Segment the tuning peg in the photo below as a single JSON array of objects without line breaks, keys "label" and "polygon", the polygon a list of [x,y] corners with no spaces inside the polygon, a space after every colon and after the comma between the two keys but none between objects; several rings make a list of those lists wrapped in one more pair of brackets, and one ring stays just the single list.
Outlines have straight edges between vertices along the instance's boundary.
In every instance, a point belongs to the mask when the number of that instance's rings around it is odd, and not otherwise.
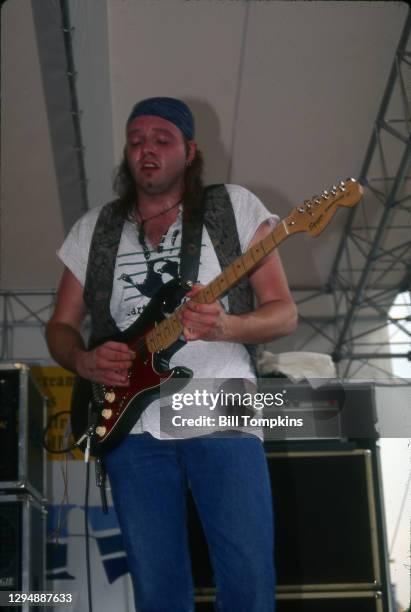
[{"label": "tuning peg", "polygon": [[329,197],[329,192],[326,190],[324,190],[321,196],[324,199],[328,199]]},{"label": "tuning peg", "polygon": [[314,195],[312,198],[312,202],[316,205],[320,204],[321,202],[321,200],[319,196],[318,195]]},{"label": "tuning peg", "polygon": [[307,210],[311,209],[312,207],[312,202],[309,200],[304,200],[304,205]]}]

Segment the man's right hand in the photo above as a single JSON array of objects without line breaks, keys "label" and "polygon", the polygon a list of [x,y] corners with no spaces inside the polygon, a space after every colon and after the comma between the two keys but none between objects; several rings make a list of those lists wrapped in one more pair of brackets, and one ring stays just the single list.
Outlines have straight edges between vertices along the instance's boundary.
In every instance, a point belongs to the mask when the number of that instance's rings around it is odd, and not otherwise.
[{"label": "man's right hand", "polygon": [[83,378],[109,386],[116,386],[125,387],[129,386],[128,371],[131,367],[136,355],[126,344],[112,341],[109,341],[92,350],[88,351],[81,349],[76,349],[75,360],[75,371]]},{"label": "man's right hand", "polygon": [[124,343],[108,341],[87,352],[81,333],[81,327],[86,315],[86,307],[83,300],[83,287],[70,270],[65,268],[58,292],[56,305],[52,316],[46,327],[46,338],[51,355],[61,365],[69,370],[77,373],[83,378],[109,386],[129,387],[128,371],[137,355]]}]

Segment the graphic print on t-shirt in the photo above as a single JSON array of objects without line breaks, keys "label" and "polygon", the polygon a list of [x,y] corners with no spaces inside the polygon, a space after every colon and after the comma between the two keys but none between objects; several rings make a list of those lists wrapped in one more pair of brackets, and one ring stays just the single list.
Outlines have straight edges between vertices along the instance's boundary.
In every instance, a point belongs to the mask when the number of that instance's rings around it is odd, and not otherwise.
[{"label": "graphic print on t-shirt", "polygon": [[130,275],[123,273],[120,278],[133,286],[144,296],[151,298],[170,280],[178,278],[178,261],[173,261],[164,257],[153,260],[147,262],[147,273],[143,283],[134,282]]},{"label": "graphic print on t-shirt", "polygon": [[126,309],[124,313],[129,325],[135,318],[142,314],[145,308],[153,296],[170,280],[178,278],[181,245],[179,238],[180,231],[176,228],[171,236],[164,236],[160,244],[156,249],[136,250],[128,250],[118,255],[116,281],[122,284],[121,301]]}]

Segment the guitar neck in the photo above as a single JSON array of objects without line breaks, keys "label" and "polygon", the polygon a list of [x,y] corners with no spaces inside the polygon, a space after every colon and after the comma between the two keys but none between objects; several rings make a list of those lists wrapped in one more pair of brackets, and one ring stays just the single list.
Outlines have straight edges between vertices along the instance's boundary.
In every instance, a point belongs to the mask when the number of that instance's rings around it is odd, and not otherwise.
[{"label": "guitar neck", "polygon": [[[195,297],[196,302],[209,304],[223,296],[226,292],[248,274],[260,263],[262,259],[279,246],[289,235],[285,221],[285,219],[276,226],[274,230],[263,239],[251,247],[242,255],[237,258],[211,282],[200,290]],[[146,334],[146,344],[150,352],[154,352],[166,349],[174,343],[180,336],[182,332],[182,326],[175,312],[171,316],[161,322]]]},{"label": "guitar neck", "polygon": [[[357,204],[362,197],[363,191],[361,185],[351,178],[334,185],[330,191],[325,190],[320,196],[313,196],[311,200],[305,200],[303,205],[298,206],[292,210],[291,214],[280,222],[270,234],[249,249],[196,294],[195,301],[201,303],[211,303],[219,298],[254,269],[263,258],[275,249],[290,235],[300,232],[306,231],[312,236],[318,236],[329,223],[339,206],[351,207]],[[181,336],[182,327],[175,313],[154,327],[145,337],[146,345],[151,353],[168,348]]]}]

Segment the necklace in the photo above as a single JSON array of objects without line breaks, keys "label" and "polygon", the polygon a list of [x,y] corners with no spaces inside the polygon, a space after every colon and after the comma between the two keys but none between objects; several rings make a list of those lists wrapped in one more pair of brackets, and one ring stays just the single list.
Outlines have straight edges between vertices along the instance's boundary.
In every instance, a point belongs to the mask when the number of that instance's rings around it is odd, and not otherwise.
[{"label": "necklace", "polygon": [[[174,204],[159,213],[145,219],[142,219],[141,215],[138,210],[136,211],[139,215],[140,219],[140,223],[138,227],[138,239],[143,251],[146,261],[150,260],[150,251],[145,240],[144,231],[144,227],[146,223],[165,214],[176,207],[180,204],[182,200],[179,200]],[[167,233],[164,233],[156,250],[160,253],[163,249],[163,244]]]},{"label": "necklace", "polygon": [[144,231],[144,225],[148,222],[165,214],[179,205],[182,201],[183,200],[180,200],[176,202],[176,203],[160,212],[145,219],[142,218],[141,215],[138,210],[136,211],[138,214],[140,218],[140,229],[141,227]]}]

